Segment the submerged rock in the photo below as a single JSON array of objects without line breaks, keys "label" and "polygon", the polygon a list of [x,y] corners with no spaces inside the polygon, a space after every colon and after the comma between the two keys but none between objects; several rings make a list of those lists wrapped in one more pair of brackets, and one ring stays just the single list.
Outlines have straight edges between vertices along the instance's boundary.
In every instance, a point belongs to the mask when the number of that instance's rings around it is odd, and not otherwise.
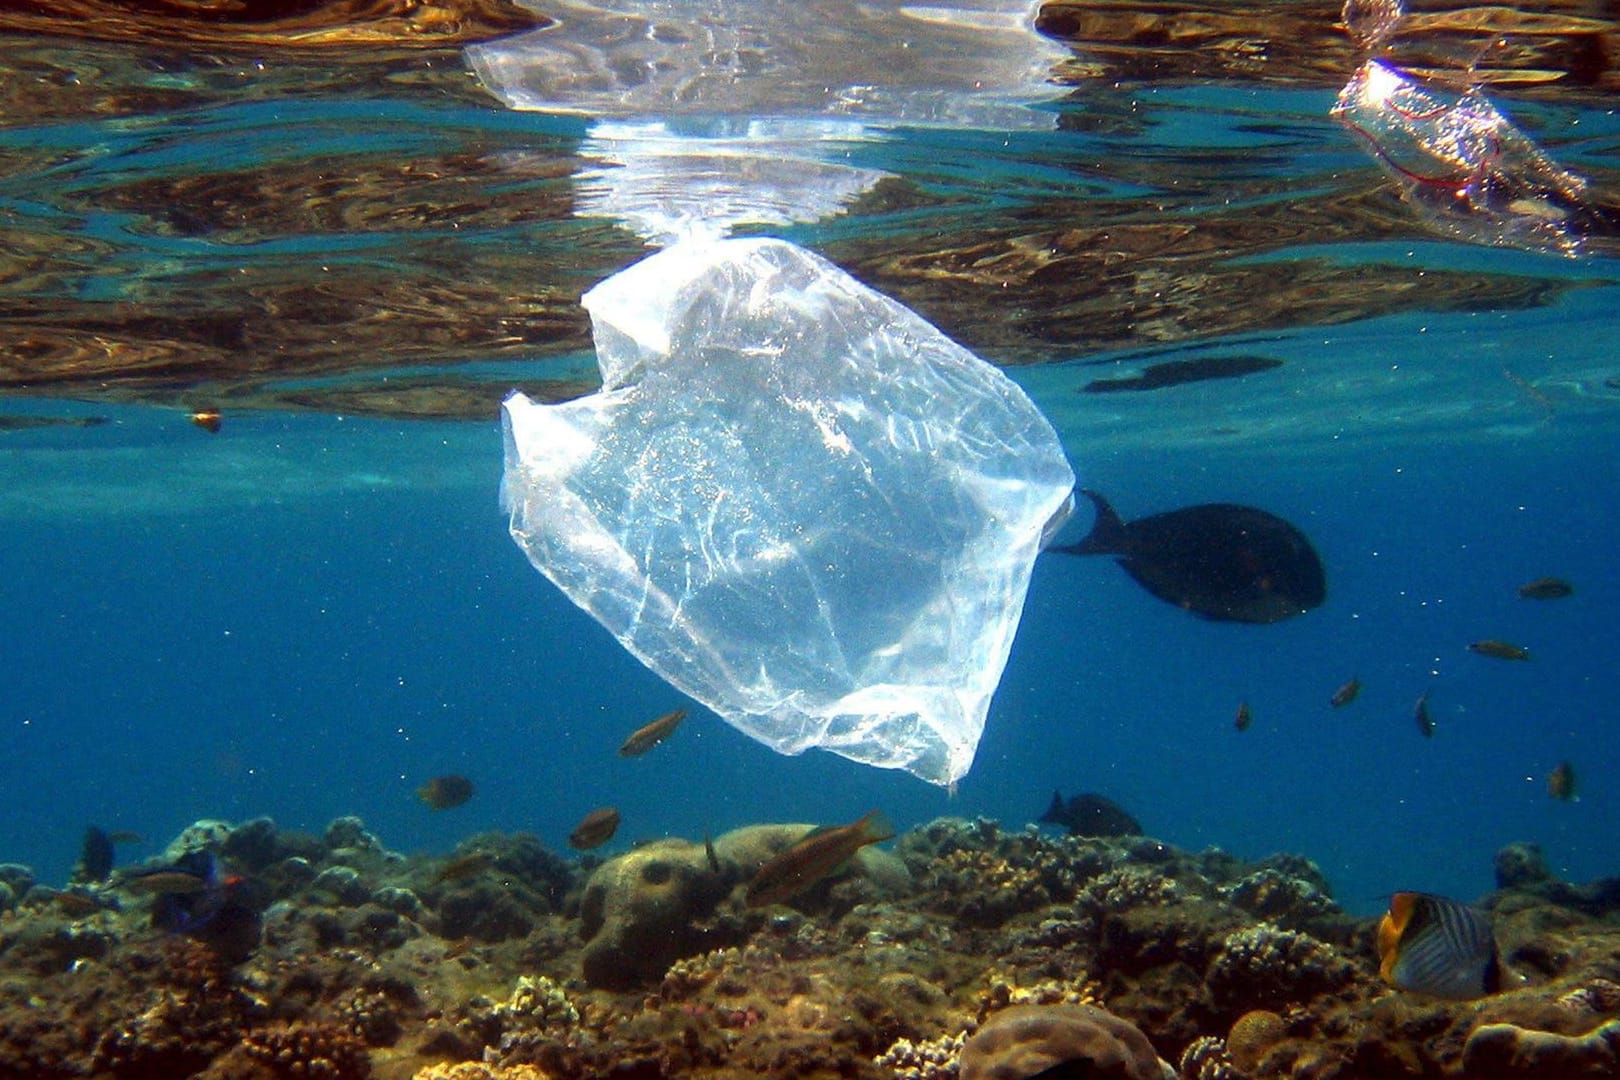
[{"label": "submerged rock", "polygon": [[1518,1078],[1542,1078],[1546,1080],[1574,1080],[1581,1077],[1613,1077],[1620,1074],[1620,1020],[1612,1020],[1579,1037],[1526,1029],[1510,1023],[1486,1023],[1471,1033],[1464,1048],[1462,1059],[1464,1074],[1473,1080],[1514,1080]]},{"label": "submerged rock", "polygon": [[601,865],[587,884],[581,903],[582,967],[584,977],[592,986],[621,989],[658,978],[676,959],[702,951],[707,942],[697,925],[730,890],[736,878],[711,866],[705,847],[682,840],[666,840],[644,846]]},{"label": "submerged rock", "polygon": [[1518,842],[1502,848],[1495,855],[1494,864],[1497,887],[1501,889],[1517,889],[1537,886],[1553,880],[1553,875],[1548,867],[1543,853],[1538,845],[1527,842]]}]

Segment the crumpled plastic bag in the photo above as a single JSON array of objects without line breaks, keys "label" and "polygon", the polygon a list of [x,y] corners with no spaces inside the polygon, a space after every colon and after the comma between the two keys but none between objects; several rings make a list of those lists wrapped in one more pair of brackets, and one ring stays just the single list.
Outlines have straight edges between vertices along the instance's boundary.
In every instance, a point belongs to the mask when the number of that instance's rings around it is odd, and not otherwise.
[{"label": "crumpled plastic bag", "polygon": [[600,393],[550,406],[515,393],[504,404],[505,460],[502,496],[513,536],[533,564],[656,673],[754,738],[788,755],[819,747],[874,766],[905,769],[930,782],[952,784],[969,770],[1021,613],[1031,567],[1044,538],[1066,517],[1074,477],[1054,430],[1017,385],[903,306],[863,286],[826,260],[782,240],[730,239],[678,243],[604,281],[586,295],[603,382]]}]

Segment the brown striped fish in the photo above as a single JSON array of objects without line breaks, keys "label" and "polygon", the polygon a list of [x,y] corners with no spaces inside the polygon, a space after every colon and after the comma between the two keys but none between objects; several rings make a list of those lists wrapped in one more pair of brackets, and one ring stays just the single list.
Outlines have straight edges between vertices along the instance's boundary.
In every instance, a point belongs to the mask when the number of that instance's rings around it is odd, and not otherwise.
[{"label": "brown striped fish", "polygon": [[619,748],[618,755],[622,757],[635,757],[647,752],[671,735],[687,716],[687,708],[678,708],[656,718],[631,734]]}]

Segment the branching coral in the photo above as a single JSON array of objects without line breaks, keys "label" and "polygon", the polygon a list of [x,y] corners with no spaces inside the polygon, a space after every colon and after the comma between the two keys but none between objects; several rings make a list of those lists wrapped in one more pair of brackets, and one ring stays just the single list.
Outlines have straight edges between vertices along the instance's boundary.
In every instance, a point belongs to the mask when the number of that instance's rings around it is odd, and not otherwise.
[{"label": "branching coral", "polygon": [[1015,915],[1040,909],[1053,901],[1040,872],[1033,866],[1014,863],[996,852],[963,848],[952,851],[942,858],[931,871],[936,896],[949,899],[948,908],[969,924],[988,927],[999,925]]},{"label": "branching coral", "polygon": [[900,1039],[873,1061],[877,1066],[888,1070],[903,1080],[956,1080],[958,1073],[958,1059],[967,1033],[962,1032],[918,1043],[905,1038]]},{"label": "branching coral", "polygon": [[1214,996],[1227,1007],[1239,1006],[1262,1007],[1300,1001],[1350,986],[1358,976],[1354,965],[1330,945],[1295,931],[1283,930],[1270,923],[1262,922],[1227,935],[1207,974],[1207,982]]},{"label": "branching coral", "polygon": [[280,1080],[365,1080],[371,1073],[370,1059],[363,1044],[352,1034],[334,1025],[310,1023],[294,1023],[249,1031],[243,1037],[241,1051],[250,1059],[268,1069]]},{"label": "branching coral", "polygon": [[1201,1036],[1187,1046],[1180,1060],[1178,1074],[1184,1080],[1235,1080],[1238,1076],[1223,1040],[1215,1036]]},{"label": "branching coral", "polygon": [[1088,883],[1081,891],[1078,900],[1079,906],[1105,911],[1118,911],[1141,906],[1163,906],[1176,903],[1186,898],[1186,892],[1176,881],[1152,869],[1144,867],[1127,866],[1107,871]]},{"label": "branching coral", "polygon": [[579,1011],[556,982],[545,976],[520,976],[514,989],[508,1000],[495,1006],[495,1011],[511,1030],[536,1030],[565,1029],[577,1025],[580,1019]]},{"label": "branching coral", "polygon": [[1100,989],[1096,983],[1084,977],[1062,981],[1044,981],[1028,987],[1018,986],[1011,976],[997,974],[990,976],[988,989],[978,997],[977,1019],[981,1024],[991,1015],[1011,1006],[1034,1005],[1101,1005]]},{"label": "branching coral", "polygon": [[1338,910],[1333,900],[1308,880],[1286,875],[1277,870],[1268,868],[1250,875],[1233,884],[1219,889],[1219,894],[1229,902],[1256,917],[1296,926],[1309,919],[1333,913]]}]

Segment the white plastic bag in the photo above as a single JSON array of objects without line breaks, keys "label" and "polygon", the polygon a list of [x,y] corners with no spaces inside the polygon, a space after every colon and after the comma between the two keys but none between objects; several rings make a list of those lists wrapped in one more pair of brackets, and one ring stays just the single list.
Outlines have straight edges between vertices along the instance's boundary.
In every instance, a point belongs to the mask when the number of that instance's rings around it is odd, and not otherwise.
[{"label": "white plastic bag", "polygon": [[586,294],[604,386],[600,393],[559,405],[542,405],[514,393],[503,406],[506,452],[502,496],[514,537],[535,565],[654,671],[749,735],[787,754],[815,747],[947,785],[967,773],[1014,636],[1042,533],[1066,512],[1074,479],[1055,432],[1017,385],[906,308],[860,284],[827,261],[782,240],[730,239],[679,243],[608,279]]}]

